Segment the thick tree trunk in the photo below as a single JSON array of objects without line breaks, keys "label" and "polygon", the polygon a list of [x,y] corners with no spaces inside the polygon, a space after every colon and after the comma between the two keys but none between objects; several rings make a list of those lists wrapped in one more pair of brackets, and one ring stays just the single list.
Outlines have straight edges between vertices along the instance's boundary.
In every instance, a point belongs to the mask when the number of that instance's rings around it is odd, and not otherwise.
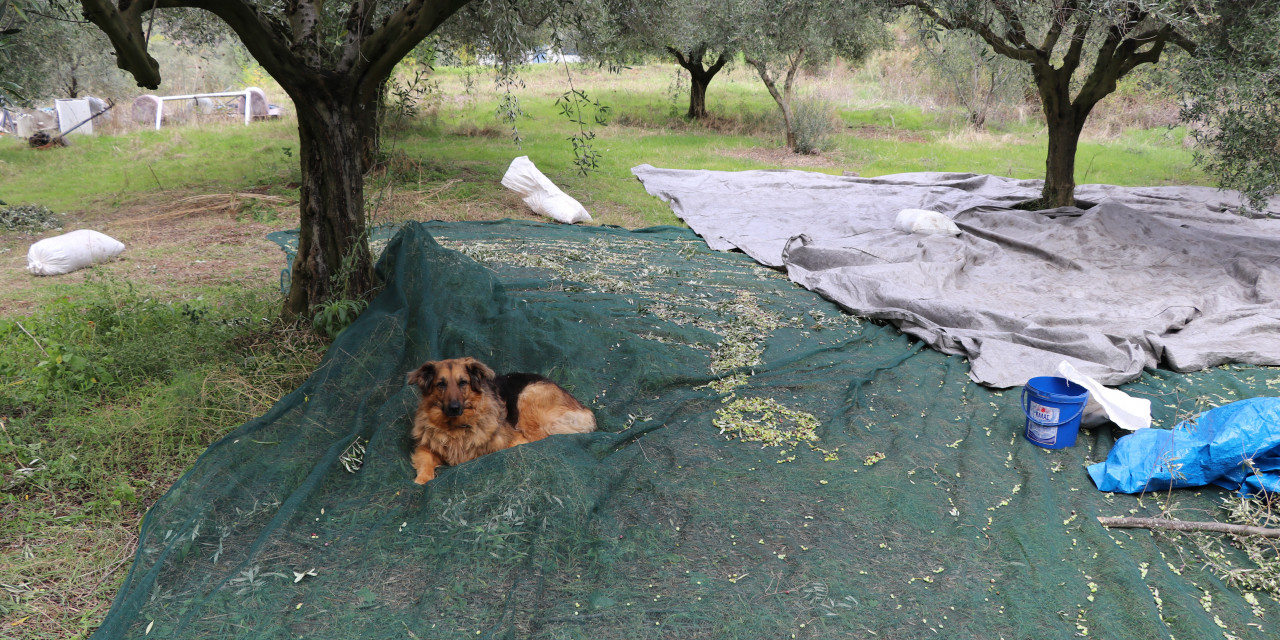
[{"label": "thick tree trunk", "polygon": [[1078,145],[1085,118],[1077,117],[1075,109],[1068,105],[1062,111],[1066,113],[1046,114],[1048,142],[1045,179],[1042,195],[1042,206],[1046,208],[1069,206],[1075,206],[1074,190],[1076,185],[1074,174]]},{"label": "thick tree trunk", "polygon": [[709,66],[704,66],[703,60],[706,54],[706,47],[699,47],[690,51],[687,56],[681,51],[669,47],[668,51],[674,55],[678,64],[689,72],[691,77],[689,109],[686,115],[688,119],[700,119],[709,116],[706,107],[706,91],[709,84],[716,74],[724,67],[728,60],[726,53],[720,53],[716,62]]},{"label": "thick tree trunk", "polygon": [[286,316],[305,314],[315,304],[340,297],[357,298],[370,292],[375,284],[364,213],[363,183],[370,140],[375,134],[376,118],[370,117],[356,102],[353,91],[335,90],[320,92],[312,86],[303,91],[305,99],[294,98],[298,113],[302,181],[300,188],[300,232],[296,257],[293,264],[291,286],[283,311]]},{"label": "thick tree trunk", "polygon": [[687,117],[691,119],[700,119],[708,116],[705,104],[706,90],[710,80],[709,77],[700,77],[700,74],[691,72],[690,99]]}]

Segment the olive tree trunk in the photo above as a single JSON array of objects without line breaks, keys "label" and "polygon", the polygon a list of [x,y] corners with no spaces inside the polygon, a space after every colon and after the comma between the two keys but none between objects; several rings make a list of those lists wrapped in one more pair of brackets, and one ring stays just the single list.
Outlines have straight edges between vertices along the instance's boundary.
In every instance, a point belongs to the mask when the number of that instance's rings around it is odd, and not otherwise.
[{"label": "olive tree trunk", "polygon": [[375,283],[368,243],[363,194],[365,174],[372,155],[371,146],[376,138],[376,121],[351,96],[351,91],[317,91],[313,85],[294,96],[299,126],[301,182],[300,189],[300,226],[299,243],[292,267],[292,285],[283,310],[288,315],[305,314],[310,307],[331,297],[356,297],[371,290]]},{"label": "olive tree trunk", "polygon": [[689,107],[686,117],[690,119],[701,119],[709,116],[706,107],[706,91],[709,84],[716,74],[718,74],[728,61],[728,55],[723,52],[719,55],[717,61],[709,66],[704,65],[703,60],[706,54],[706,46],[700,46],[689,51],[688,55],[677,49],[668,46],[668,51],[673,54],[678,64],[689,72],[691,77]]}]

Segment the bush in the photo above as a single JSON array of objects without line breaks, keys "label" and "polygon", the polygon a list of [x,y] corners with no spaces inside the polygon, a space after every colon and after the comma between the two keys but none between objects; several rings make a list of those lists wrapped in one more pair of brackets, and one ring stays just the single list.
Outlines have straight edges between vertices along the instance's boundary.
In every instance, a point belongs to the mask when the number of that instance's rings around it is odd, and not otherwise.
[{"label": "bush", "polygon": [[794,103],[792,117],[792,126],[795,139],[795,152],[802,154],[817,154],[830,147],[835,128],[837,113],[835,107],[829,102],[813,98],[799,98]]}]

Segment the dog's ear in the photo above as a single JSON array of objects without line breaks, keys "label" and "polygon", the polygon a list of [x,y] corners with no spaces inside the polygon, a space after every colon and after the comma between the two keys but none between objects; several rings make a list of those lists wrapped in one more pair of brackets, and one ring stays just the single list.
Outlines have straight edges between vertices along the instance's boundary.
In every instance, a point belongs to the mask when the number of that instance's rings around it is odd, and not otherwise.
[{"label": "dog's ear", "polygon": [[477,392],[481,390],[482,385],[492,381],[496,378],[495,372],[487,366],[473,358],[465,358],[464,363],[470,379],[470,384],[473,390]]},{"label": "dog's ear", "polygon": [[406,382],[409,384],[417,384],[421,390],[426,390],[434,379],[435,375],[435,362],[427,362],[417,369],[408,374]]}]

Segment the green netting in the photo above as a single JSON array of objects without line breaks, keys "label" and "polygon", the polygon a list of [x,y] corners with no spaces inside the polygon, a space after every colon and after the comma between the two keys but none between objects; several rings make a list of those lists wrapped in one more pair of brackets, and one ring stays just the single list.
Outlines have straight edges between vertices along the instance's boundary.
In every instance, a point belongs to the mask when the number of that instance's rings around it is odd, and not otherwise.
[{"label": "green netting", "polygon": [[[409,224],[389,243],[379,267],[387,286],[355,325],[340,336],[310,381],[271,410],[215,444],[151,511],[144,522],[136,560],[97,638],[879,638],[1270,637],[1279,606],[1268,596],[1238,593],[1205,570],[1189,548],[1166,535],[1100,527],[1097,515],[1155,515],[1167,497],[1104,495],[1094,489],[1082,465],[1104,458],[1115,436],[1106,428],[1083,434],[1075,448],[1048,452],[1024,441],[1017,392],[994,392],[969,382],[965,360],[924,349],[890,327],[859,321],[742,255],[713,253],[689,231],[667,228],[631,231],[508,222]],[[413,485],[407,434],[418,391],[404,384],[405,373],[427,359],[473,355],[500,371],[538,371],[560,382],[597,413],[601,433],[549,438],[445,470],[427,486]],[[1275,370],[1234,367],[1190,375],[1151,372],[1129,388],[1152,399],[1161,425],[1213,404],[1268,393],[1280,381]],[[1182,515],[1210,516],[1222,491],[1175,493]]]}]

